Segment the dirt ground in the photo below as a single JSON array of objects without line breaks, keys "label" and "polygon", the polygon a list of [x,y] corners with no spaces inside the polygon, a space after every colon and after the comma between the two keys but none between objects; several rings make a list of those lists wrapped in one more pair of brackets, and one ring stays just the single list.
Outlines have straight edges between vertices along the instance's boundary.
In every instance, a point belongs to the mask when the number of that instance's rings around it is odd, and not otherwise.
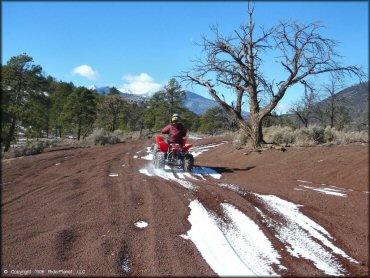
[{"label": "dirt ground", "polygon": [[[190,190],[173,180],[139,173],[150,162],[141,158],[152,143],[151,139],[109,146],[73,149],[62,148],[33,156],[2,160],[2,271],[8,271],[8,276],[21,275],[20,271],[27,271],[35,276],[77,275],[82,276],[217,276],[215,272],[209,265],[192,241],[179,236],[186,234],[192,226],[188,219],[191,210],[189,206],[191,201],[197,199],[209,210],[223,218],[221,203],[228,201],[257,223],[281,255],[281,262],[287,268],[275,271],[281,276],[299,276],[326,275],[309,260],[290,255],[289,248],[282,244],[268,225],[261,220],[254,207],[264,208],[251,192],[263,195],[272,195],[301,206],[300,211],[326,229],[332,235],[335,245],[359,263],[354,263],[334,254],[345,270],[343,274],[347,276],[367,276],[369,268],[369,208],[368,145],[351,145],[326,147],[290,148],[286,151],[269,150],[261,153],[245,154],[245,150],[234,150],[230,141],[196,156],[196,165],[214,169],[223,176],[218,180],[208,177],[191,181],[197,190]],[[316,189],[328,185],[339,190],[346,197],[324,194]],[[195,146],[224,142],[225,138],[216,137],[193,141]],[[218,185],[221,183],[238,186],[239,193]],[[139,220],[149,223],[145,229],[134,226]],[[279,222],[278,216],[271,214],[271,218]]]}]

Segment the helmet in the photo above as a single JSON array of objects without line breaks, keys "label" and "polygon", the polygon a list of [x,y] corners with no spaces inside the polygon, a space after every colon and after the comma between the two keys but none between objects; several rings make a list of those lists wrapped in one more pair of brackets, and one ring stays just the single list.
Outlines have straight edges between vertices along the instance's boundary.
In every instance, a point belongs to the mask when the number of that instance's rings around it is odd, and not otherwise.
[{"label": "helmet", "polygon": [[180,118],[178,114],[173,114],[171,118],[171,122],[174,123],[176,123]]}]

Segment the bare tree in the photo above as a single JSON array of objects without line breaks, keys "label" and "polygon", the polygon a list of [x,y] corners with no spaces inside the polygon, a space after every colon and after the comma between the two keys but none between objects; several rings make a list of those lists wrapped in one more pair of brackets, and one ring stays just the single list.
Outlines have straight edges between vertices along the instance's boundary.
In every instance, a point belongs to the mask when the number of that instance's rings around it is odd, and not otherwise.
[{"label": "bare tree", "polygon": [[329,119],[329,123],[332,128],[334,127],[335,120],[335,116],[337,112],[338,108],[337,100],[336,95],[337,92],[344,87],[336,78],[332,77],[330,79],[330,83],[328,84],[324,84],[323,87],[324,91],[328,97],[327,99],[326,106],[326,114]]},{"label": "bare tree", "polygon": [[[335,60],[340,57],[335,50],[337,43],[330,39],[322,37],[319,33],[321,26],[317,23],[303,24],[283,22],[269,29],[261,28],[261,34],[255,39],[255,25],[253,19],[253,9],[248,2],[249,23],[241,26],[232,35],[224,36],[219,33],[217,25],[210,28],[215,36],[213,40],[203,36],[200,44],[205,54],[205,58],[196,60],[194,68],[190,71],[184,72],[181,77],[183,81],[202,86],[208,89],[209,94],[217,101],[226,112],[234,117],[241,128],[251,137],[254,148],[260,148],[264,142],[262,132],[262,121],[274,109],[290,87],[305,80],[309,77],[326,73],[331,73],[338,77],[345,75],[362,75],[361,69],[356,66],[343,66]],[[261,53],[270,50],[279,52],[278,61],[287,75],[286,79],[278,82],[268,80],[264,75],[261,67],[263,63]],[[217,86],[225,86],[230,89],[236,94],[236,101],[230,104],[225,100]],[[242,115],[242,108],[246,97],[250,107],[250,117],[248,122]],[[262,102],[267,94],[269,97],[266,103]]]},{"label": "bare tree", "polygon": [[295,114],[305,127],[307,127],[312,119],[314,119],[317,114],[321,114],[316,111],[319,109],[317,104],[319,100],[319,95],[317,91],[310,85],[305,82],[304,83],[304,94],[301,99],[294,104],[290,110],[293,114]]}]

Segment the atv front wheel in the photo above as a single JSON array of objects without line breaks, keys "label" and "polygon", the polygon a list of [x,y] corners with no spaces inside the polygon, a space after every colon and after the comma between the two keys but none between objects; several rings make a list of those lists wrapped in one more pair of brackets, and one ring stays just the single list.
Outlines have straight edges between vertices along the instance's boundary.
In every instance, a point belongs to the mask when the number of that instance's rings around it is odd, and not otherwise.
[{"label": "atv front wheel", "polygon": [[155,144],[154,143],[152,150],[153,149],[152,153],[153,157],[152,162],[155,166],[156,157],[156,153],[157,154],[159,150],[158,151],[158,146]]},{"label": "atv front wheel", "polygon": [[191,172],[193,168],[194,164],[194,159],[193,155],[189,154],[188,154],[184,157],[183,164],[183,168],[185,172]]},{"label": "atv front wheel", "polygon": [[157,151],[159,152],[155,153],[154,161],[154,165],[156,169],[164,169],[165,167],[165,153],[163,152]]}]

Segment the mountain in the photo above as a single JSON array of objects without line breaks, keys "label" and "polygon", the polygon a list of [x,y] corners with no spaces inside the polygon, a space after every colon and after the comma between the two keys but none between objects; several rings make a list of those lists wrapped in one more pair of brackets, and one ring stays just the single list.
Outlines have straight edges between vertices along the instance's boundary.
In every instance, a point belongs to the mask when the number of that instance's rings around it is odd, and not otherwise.
[{"label": "mountain", "polygon": [[[124,98],[130,103],[136,102],[134,103],[141,102],[146,102],[150,101],[150,98],[145,95],[141,95],[133,94],[125,92],[118,90],[119,94]],[[99,94],[105,96],[106,94],[107,96],[110,91],[112,87],[106,86],[102,87],[98,87],[94,85],[89,87],[88,88],[88,89],[96,91]]]},{"label": "mountain", "polygon": [[[186,95],[184,104],[186,108],[195,113],[199,115],[203,115],[207,110],[215,106],[219,106],[219,104],[215,101],[204,97],[200,95],[190,91],[185,91]],[[120,95],[124,98],[130,103],[135,102],[146,102],[150,101],[150,94],[143,95],[131,94],[133,93],[119,91]],[[88,89],[93,90],[102,95],[107,95],[112,87],[107,86],[101,87],[93,86],[88,87]],[[246,112],[243,112],[243,116],[248,117],[250,113]]]},{"label": "mountain", "polygon": [[[369,81],[363,83],[357,84],[347,88],[335,94],[335,98],[338,104],[347,108],[352,119],[356,120],[357,118],[361,117],[368,118],[369,104]],[[326,99],[321,102],[324,103],[330,100]]]},{"label": "mountain", "polygon": [[218,103],[216,101],[208,99],[197,94],[193,92],[187,91],[185,91],[186,95],[185,102],[185,107],[189,109],[191,111],[199,115],[203,115],[207,110],[215,106],[218,106]]},{"label": "mountain", "polygon": [[91,86],[87,88],[90,90],[94,90],[95,91],[101,95],[107,95],[109,92],[111,88],[112,87],[106,86],[102,87],[98,87],[94,85]]},{"label": "mountain", "polygon": [[[358,84],[346,88],[340,91],[334,95],[336,107],[344,106],[348,112],[351,119],[351,126],[364,126],[368,125],[369,101],[369,82],[370,81]],[[319,110],[325,110],[329,103],[331,97],[329,97],[317,103]],[[300,121],[296,115],[292,114],[285,114],[281,115],[289,118],[296,123],[300,123]],[[315,117],[311,119],[311,123],[318,121]]]}]

